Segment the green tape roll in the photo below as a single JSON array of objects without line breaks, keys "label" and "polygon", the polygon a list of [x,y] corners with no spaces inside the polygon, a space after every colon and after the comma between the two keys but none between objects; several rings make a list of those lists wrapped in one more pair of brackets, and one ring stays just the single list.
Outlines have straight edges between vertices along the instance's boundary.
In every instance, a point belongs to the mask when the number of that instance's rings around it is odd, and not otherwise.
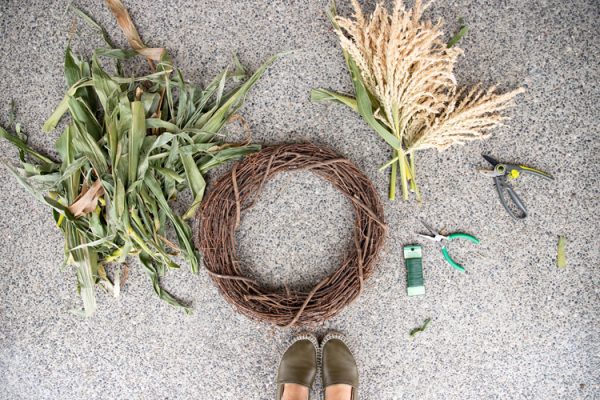
[{"label": "green tape roll", "polygon": [[410,296],[425,295],[423,270],[422,267],[422,250],[420,245],[410,245],[403,248],[406,270],[407,268],[407,294]]}]

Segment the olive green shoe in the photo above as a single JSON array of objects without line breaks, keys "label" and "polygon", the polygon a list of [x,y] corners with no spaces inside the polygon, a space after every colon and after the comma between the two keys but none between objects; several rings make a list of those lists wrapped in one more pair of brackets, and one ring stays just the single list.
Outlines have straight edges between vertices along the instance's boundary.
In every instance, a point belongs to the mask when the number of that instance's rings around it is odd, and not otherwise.
[{"label": "olive green shoe", "polygon": [[354,358],[351,352],[345,343],[343,335],[336,332],[331,332],[326,335],[323,340],[321,346],[321,366],[323,387],[324,389],[331,385],[342,384],[350,385],[352,387],[351,396],[351,400],[358,400],[358,383],[359,385],[358,369]]},{"label": "olive green shoe", "polygon": [[319,347],[317,339],[312,334],[303,334],[295,338],[295,339],[282,356],[278,370],[277,379],[277,389],[276,400],[281,400],[283,393],[285,384],[296,384],[304,386],[308,388],[309,396],[310,397],[311,388],[318,373],[319,357]]}]

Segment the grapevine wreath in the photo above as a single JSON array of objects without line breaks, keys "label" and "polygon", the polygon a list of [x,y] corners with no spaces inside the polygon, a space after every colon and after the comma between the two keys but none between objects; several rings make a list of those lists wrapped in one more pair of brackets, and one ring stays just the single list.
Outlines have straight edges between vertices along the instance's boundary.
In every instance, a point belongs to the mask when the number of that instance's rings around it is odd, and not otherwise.
[{"label": "grapevine wreath", "polygon": [[[267,147],[234,165],[230,173],[223,176],[214,184],[199,213],[197,243],[204,256],[204,265],[225,299],[250,318],[286,327],[318,324],[334,316],[361,294],[365,281],[373,272],[378,254],[383,244],[386,230],[382,206],[373,184],[352,162],[340,156],[330,149],[311,144],[286,144]],[[239,226],[241,213],[252,206],[258,198],[265,182],[282,171],[310,171],[328,181],[350,200],[355,212],[354,246],[341,265],[331,274],[319,282],[308,292],[284,289],[274,292],[253,279],[242,274],[236,248],[235,232]]]}]

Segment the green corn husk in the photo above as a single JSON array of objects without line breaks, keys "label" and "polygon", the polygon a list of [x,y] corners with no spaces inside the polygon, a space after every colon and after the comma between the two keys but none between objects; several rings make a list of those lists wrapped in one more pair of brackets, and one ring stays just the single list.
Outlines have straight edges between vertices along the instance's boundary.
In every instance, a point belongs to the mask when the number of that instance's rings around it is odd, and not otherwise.
[{"label": "green corn husk", "polygon": [[[194,215],[202,199],[206,185],[203,176],[209,170],[223,163],[259,150],[259,146],[251,144],[223,144],[222,128],[241,106],[248,91],[278,56],[271,57],[246,81],[229,91],[224,89],[245,76],[237,59],[234,70],[225,70],[204,88],[191,85],[174,66],[165,50],[150,75],[135,77],[122,76],[120,62],[135,56],[137,52],[112,48],[96,50],[91,61],[79,60],[68,47],[65,56],[65,76],[69,88],[64,98],[44,125],[44,131],[53,131],[65,113],[71,118],[55,145],[61,161],[55,161],[29,147],[19,133],[11,134],[0,127],[0,136],[19,149],[21,156],[18,165],[6,165],[28,191],[50,208],[57,226],[65,235],[65,262],[75,268],[84,309],[76,312],[89,317],[96,309],[95,288],[97,284],[118,291],[121,284],[117,273],[112,283],[106,275],[105,266],[110,263],[125,264],[128,257],[138,257],[152,281],[153,288],[161,299],[188,312],[190,308],[163,289],[158,282],[167,270],[180,267],[174,260],[177,255],[188,263],[193,273],[198,273],[199,255],[193,244],[191,228],[185,220]],[[182,216],[176,214],[168,204],[184,189],[191,189],[193,201],[187,212]],[[116,74],[112,75],[101,66],[99,57],[116,58]],[[167,230],[176,233],[177,244],[167,239]]]}]

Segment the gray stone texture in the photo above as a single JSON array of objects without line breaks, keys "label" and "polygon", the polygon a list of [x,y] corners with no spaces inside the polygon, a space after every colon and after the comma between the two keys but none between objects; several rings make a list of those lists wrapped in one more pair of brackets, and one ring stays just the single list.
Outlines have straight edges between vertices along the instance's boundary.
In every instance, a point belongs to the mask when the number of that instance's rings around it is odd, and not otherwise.
[{"label": "gray stone texture", "polygon": [[[324,13],[329,1],[131,0],[125,2],[146,43],[168,48],[187,79],[204,84],[226,66],[233,51],[251,70],[276,51],[296,50],[275,64],[253,89],[242,112],[251,127],[253,141],[266,144],[305,141],[331,146],[356,163],[372,179],[383,199],[389,234],[375,273],[358,300],[333,319],[314,329],[319,336],[331,328],[345,333],[360,365],[361,399],[600,399],[599,271],[599,186],[600,6],[596,1],[437,0],[426,14],[446,19],[448,38],[462,16],[471,30],[460,44],[466,50],[456,69],[461,84],[498,83],[502,89],[525,86],[507,126],[495,131],[491,139],[442,152],[419,152],[417,160],[423,203],[387,200],[387,176],[376,169],[390,157],[389,149],[357,115],[339,105],[310,103],[309,90],[318,86],[346,92],[352,88],[338,44]],[[37,204],[4,169],[0,174],[0,238],[0,399],[271,399],[274,395],[274,378],[279,357],[296,331],[275,328],[246,319],[224,301],[204,270],[194,277],[186,268],[170,273],[163,281],[165,287],[194,305],[194,314],[187,316],[158,300],[141,268],[134,264],[122,296],[118,300],[98,291],[99,311],[86,321],[68,312],[79,305],[73,270],[62,267],[63,240],[47,209]],[[344,198],[320,178],[300,173],[282,175],[268,184],[260,203],[244,216],[238,237],[240,251],[248,271],[268,283],[307,286],[334,269],[351,245],[353,211]],[[18,118],[35,148],[51,151],[58,132],[43,134],[40,126],[63,96],[62,59],[74,19],[64,2],[2,0],[0,7],[0,94],[0,123],[7,124],[10,98],[16,101]],[[421,219],[449,231],[467,231],[480,237],[482,244],[451,243],[451,253],[467,267],[462,275],[445,264],[437,247],[423,242],[427,296],[407,298],[401,246],[416,242]],[[555,174],[553,183],[526,177],[516,186],[532,214],[524,221],[513,221],[502,209],[490,179],[475,173],[475,168],[485,166],[482,153],[535,166]],[[77,1],[77,5],[92,14],[123,47],[125,40],[102,1]],[[72,44],[77,53],[88,54],[103,42],[79,20]],[[566,270],[555,268],[558,235],[568,237]],[[413,339],[407,333],[429,316],[432,320],[428,329]],[[16,160],[15,150],[2,141],[0,149],[3,159]],[[349,14],[348,2],[340,0],[340,12]]]}]

